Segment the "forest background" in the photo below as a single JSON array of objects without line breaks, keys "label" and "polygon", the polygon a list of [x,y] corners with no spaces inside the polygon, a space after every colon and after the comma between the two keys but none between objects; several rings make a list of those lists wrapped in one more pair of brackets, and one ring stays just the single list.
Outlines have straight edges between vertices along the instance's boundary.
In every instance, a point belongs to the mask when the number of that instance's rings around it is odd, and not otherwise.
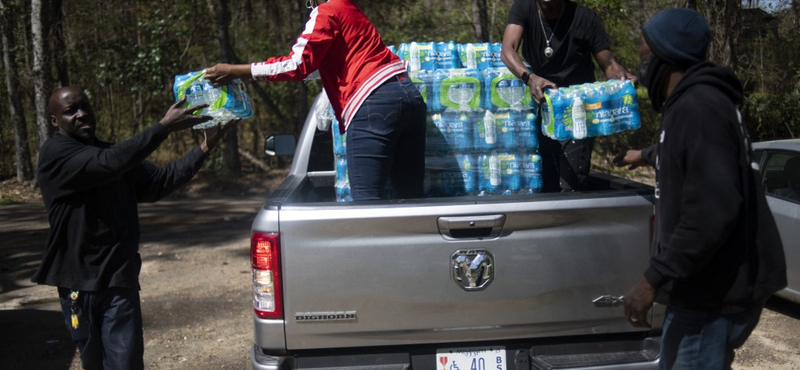
[{"label": "forest background", "polygon": [[[219,62],[241,63],[262,61],[271,56],[287,55],[307,20],[309,12],[302,0],[182,0],[160,1],[124,0],[0,0],[0,35],[2,39],[2,63],[0,67],[4,88],[0,89],[0,180],[17,181],[35,185],[35,164],[39,146],[53,133],[46,104],[53,89],[68,85],[83,87],[91,101],[98,119],[97,136],[111,142],[124,140],[160,119],[174,100],[172,89],[174,76],[209,67]],[[576,0],[598,13],[612,42],[612,51],[619,62],[635,74],[638,70],[640,28],[656,12],[671,7],[691,7],[702,13],[709,21],[714,36],[709,57],[713,62],[732,68],[744,83],[746,100],[741,108],[754,141],[793,138],[800,134],[800,1],[790,0]],[[500,42],[512,0],[363,0],[359,3],[388,46],[413,41]],[[311,103],[321,89],[319,81],[270,83],[252,82],[248,86],[255,114],[228,133],[223,150],[215,151],[203,170],[232,176],[286,166],[282,160],[263,158],[263,136],[272,133],[299,133]],[[644,147],[654,142],[660,119],[650,106],[645,89],[638,88],[643,125],[641,129],[598,139],[596,155],[606,160],[623,149]],[[200,143],[203,134],[191,129],[172,135],[150,159],[162,163],[178,157]]]}]

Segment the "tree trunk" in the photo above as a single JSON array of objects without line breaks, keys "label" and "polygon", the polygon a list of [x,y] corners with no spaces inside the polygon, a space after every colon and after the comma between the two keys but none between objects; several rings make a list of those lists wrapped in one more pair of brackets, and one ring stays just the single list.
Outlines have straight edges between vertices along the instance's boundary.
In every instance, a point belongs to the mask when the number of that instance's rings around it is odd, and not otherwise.
[{"label": "tree trunk", "polygon": [[[215,14],[218,28],[218,35],[222,57],[222,61],[226,63],[232,63],[236,61],[236,57],[230,42],[229,33],[230,14],[229,9],[228,0],[217,0],[216,4],[209,3],[210,7]],[[223,161],[224,169],[229,175],[241,175],[241,162],[239,156],[239,148],[237,132],[237,127],[232,127],[227,132],[225,136],[225,146],[223,154]]]},{"label": "tree trunk", "polygon": [[37,135],[38,143],[37,147],[40,147],[52,134],[53,128],[49,122],[48,108],[48,101],[52,86],[52,80],[49,57],[48,35],[51,27],[48,9],[44,7],[41,0],[31,0],[31,22],[33,58],[32,70],[34,81],[35,104]]},{"label": "tree trunk", "polygon": [[18,70],[11,55],[11,45],[15,45],[13,29],[14,22],[10,14],[10,10],[6,1],[0,0],[0,38],[2,38],[2,55],[7,87],[9,106],[9,113],[11,120],[15,143],[16,173],[18,182],[27,181],[33,179],[33,174],[30,150],[28,146],[28,137],[27,128],[23,111],[23,106],[19,94],[19,81],[16,74],[12,72]]},{"label": "tree trunk", "polygon": [[489,42],[489,32],[488,9],[486,0],[473,0],[473,26],[475,37],[480,42]]},{"label": "tree trunk", "polygon": [[740,31],[739,18],[741,4],[741,0],[726,0],[724,11],[724,24],[726,37],[728,58],[727,59],[727,66],[731,68],[735,71],[738,70],[738,55],[736,47],[738,40]]},{"label": "tree trunk", "polygon": [[61,87],[70,85],[67,58],[66,59],[67,53],[65,42],[64,19],[64,15],[62,7],[62,0],[51,0],[51,13],[53,17],[53,49],[54,60],[57,71],[57,75],[58,81]]}]

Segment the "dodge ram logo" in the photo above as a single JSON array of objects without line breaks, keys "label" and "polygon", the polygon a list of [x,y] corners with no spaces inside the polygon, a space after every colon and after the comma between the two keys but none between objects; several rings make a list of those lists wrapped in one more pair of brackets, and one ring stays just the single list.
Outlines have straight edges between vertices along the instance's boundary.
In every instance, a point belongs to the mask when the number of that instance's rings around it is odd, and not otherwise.
[{"label": "dodge ram logo", "polygon": [[477,291],[485,289],[491,282],[494,276],[493,256],[488,252],[484,250],[459,250],[452,255],[451,260],[452,275],[456,283],[463,289],[467,291]]}]

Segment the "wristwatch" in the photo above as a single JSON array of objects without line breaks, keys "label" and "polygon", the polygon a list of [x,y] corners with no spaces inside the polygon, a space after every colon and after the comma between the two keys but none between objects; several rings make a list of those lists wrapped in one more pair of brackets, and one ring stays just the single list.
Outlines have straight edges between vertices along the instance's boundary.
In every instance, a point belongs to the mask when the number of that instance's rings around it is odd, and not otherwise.
[{"label": "wristwatch", "polygon": [[520,78],[526,85],[529,81],[530,73],[526,71],[527,72],[523,72]]}]

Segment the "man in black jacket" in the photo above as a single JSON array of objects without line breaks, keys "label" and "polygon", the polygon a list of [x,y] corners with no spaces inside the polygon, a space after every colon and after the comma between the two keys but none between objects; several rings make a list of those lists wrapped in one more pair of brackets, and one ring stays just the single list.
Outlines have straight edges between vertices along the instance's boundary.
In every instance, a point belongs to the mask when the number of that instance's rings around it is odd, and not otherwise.
[{"label": "man in black jacket", "polygon": [[[585,6],[571,0],[515,0],[510,11],[503,37],[501,57],[508,69],[528,85],[537,104],[542,104],[544,91],[549,88],[567,87],[595,81],[595,69],[592,57],[607,78],[637,80],[614,57],[610,49],[610,40],[598,15]],[[586,190],[591,164],[591,159],[595,138],[558,141],[549,138],[539,133],[539,149],[542,159],[543,191],[548,192]],[[518,54],[520,48],[525,59],[530,65],[530,71]]]},{"label": "man in black jacket", "polygon": [[193,114],[208,105],[182,108],[183,100],[172,105],[161,120],[128,140],[115,144],[104,142],[95,137],[96,120],[87,96],[77,87],[65,87],[53,92],[49,104],[51,123],[58,131],[42,145],[39,155],[38,180],[48,214],[50,229],[41,264],[32,278],[32,282],[57,286],[63,312],[73,340],[80,351],[83,369],[143,369],[143,337],[138,278],[142,263],[138,250],[140,234],[137,203],[157,201],[191,179],[218,141],[222,130],[206,137],[199,147],[161,168],[145,160],[172,132],[188,128],[212,118]]},{"label": "man in black jacket", "polygon": [[651,164],[656,168],[656,226],[652,259],[642,278],[625,294],[625,314],[634,327],[647,327],[647,311],[655,300],[668,306],[663,331],[660,369],[729,369],[734,359],[734,350],[743,344],[758,322],[763,305],[769,296],[786,285],[785,262],[777,230],[751,168],[750,142],[737,107],[743,100],[742,86],[733,71],[705,61],[711,33],[706,21],[695,11],[683,8],[667,10],[656,15],[643,28],[641,55],[646,71],[638,77],[647,88],[655,110],[662,113],[660,143],[642,151],[629,151],[616,159],[617,166]]}]

